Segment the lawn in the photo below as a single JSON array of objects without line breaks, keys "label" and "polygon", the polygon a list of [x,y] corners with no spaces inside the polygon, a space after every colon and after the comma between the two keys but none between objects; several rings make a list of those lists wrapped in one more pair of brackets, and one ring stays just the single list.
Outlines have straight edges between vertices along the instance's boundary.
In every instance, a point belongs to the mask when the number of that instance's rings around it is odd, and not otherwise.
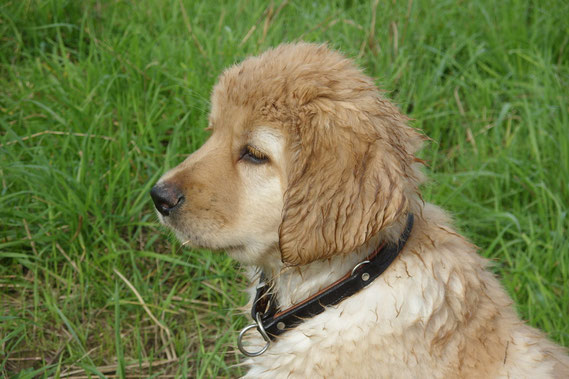
[{"label": "lawn", "polygon": [[210,89],[224,68],[282,42],[302,40],[326,43],[352,57],[431,139],[422,152],[430,181],[423,186],[424,199],[450,210],[459,229],[478,245],[515,301],[519,315],[565,346],[569,344],[569,3],[564,1],[481,0],[369,1],[152,0],[130,1],[106,0],[6,0],[0,6],[0,377],[233,377],[244,373],[236,346],[237,333],[247,322],[240,309],[247,302],[239,266],[223,254],[183,248],[157,221],[148,192],[161,174],[181,161],[205,140]]}]

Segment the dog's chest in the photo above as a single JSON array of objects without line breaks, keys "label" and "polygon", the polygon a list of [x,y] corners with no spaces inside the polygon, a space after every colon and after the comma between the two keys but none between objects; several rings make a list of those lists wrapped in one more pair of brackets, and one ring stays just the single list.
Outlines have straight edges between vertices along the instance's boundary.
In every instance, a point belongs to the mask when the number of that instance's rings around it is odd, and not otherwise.
[{"label": "dog's chest", "polygon": [[[378,369],[382,372],[380,376],[401,377],[403,372],[413,376],[433,373],[423,372],[423,367],[433,367],[433,362],[424,362],[422,357],[427,356],[428,344],[418,344],[416,339],[405,337],[411,328],[419,330],[429,319],[437,318],[436,312],[444,300],[444,291],[439,283],[430,276],[421,274],[421,270],[411,270],[413,275],[409,274],[410,261],[404,264],[400,261],[394,268],[360,292],[343,301],[336,306],[327,308],[325,312],[306,321],[279,337],[266,353],[249,361],[252,367],[247,376],[254,377],[368,377],[378,376]],[[441,317],[440,324],[445,323]]]}]

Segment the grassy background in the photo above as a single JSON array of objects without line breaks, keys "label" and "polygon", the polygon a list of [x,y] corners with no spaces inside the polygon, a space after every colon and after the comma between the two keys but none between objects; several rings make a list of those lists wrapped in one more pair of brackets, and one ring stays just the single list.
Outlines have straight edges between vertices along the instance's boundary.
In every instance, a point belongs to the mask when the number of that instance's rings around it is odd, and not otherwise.
[{"label": "grassy background", "polygon": [[432,140],[421,154],[429,163],[430,182],[424,186],[425,198],[450,210],[462,231],[481,247],[481,253],[495,261],[495,270],[516,302],[520,315],[561,343],[569,346],[569,242],[567,238],[569,193],[569,3],[562,1],[483,0],[479,1],[283,1],[238,0],[221,2],[180,0],[106,1],[10,0],[0,6],[0,376],[163,376],[222,377],[243,374],[235,347],[237,331],[247,323],[236,308],[245,303],[244,282],[236,265],[222,254],[183,249],[158,224],[147,192],[165,169],[174,166],[203,142],[211,87],[223,68],[286,40],[326,41],[356,60]]}]

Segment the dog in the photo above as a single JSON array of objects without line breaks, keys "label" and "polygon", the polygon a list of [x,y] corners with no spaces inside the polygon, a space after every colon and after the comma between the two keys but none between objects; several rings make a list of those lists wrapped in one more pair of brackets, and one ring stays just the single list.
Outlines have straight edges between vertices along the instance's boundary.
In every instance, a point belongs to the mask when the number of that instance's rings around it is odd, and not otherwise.
[{"label": "dog", "polygon": [[282,45],[225,70],[213,89],[208,129],[212,132],[204,145],[160,179],[150,192],[161,222],[172,229],[181,241],[191,246],[224,251],[251,270],[253,323],[239,335],[239,348],[248,356],[246,377],[340,378],[455,378],[569,378],[569,358],[565,350],[519,319],[505,290],[487,268],[488,262],[476,253],[476,247],[457,232],[443,210],[422,200],[419,190],[424,162],[415,156],[426,137],[408,125],[408,120],[349,59],[323,45],[297,43]]}]

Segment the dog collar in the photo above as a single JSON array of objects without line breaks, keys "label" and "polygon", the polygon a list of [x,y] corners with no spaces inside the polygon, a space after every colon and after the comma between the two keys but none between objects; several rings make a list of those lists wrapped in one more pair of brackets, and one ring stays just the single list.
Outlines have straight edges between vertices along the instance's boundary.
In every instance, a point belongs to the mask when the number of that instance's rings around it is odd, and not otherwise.
[{"label": "dog collar", "polygon": [[[251,315],[255,323],[244,328],[240,333],[238,339],[238,348],[245,356],[254,357],[263,354],[274,340],[280,335],[302,323],[305,319],[315,316],[323,312],[327,306],[336,305],[346,298],[358,292],[367,286],[385,271],[395,259],[406,244],[412,229],[414,221],[413,213],[409,213],[406,226],[397,243],[391,244],[382,243],[378,248],[363,261],[355,265],[353,269],[337,281],[305,300],[283,311],[277,312],[278,305],[274,293],[270,292],[270,285],[263,274],[257,287],[255,299],[252,306]],[[261,350],[254,352],[247,351],[242,344],[242,340],[245,334],[255,327],[267,343]]]}]

